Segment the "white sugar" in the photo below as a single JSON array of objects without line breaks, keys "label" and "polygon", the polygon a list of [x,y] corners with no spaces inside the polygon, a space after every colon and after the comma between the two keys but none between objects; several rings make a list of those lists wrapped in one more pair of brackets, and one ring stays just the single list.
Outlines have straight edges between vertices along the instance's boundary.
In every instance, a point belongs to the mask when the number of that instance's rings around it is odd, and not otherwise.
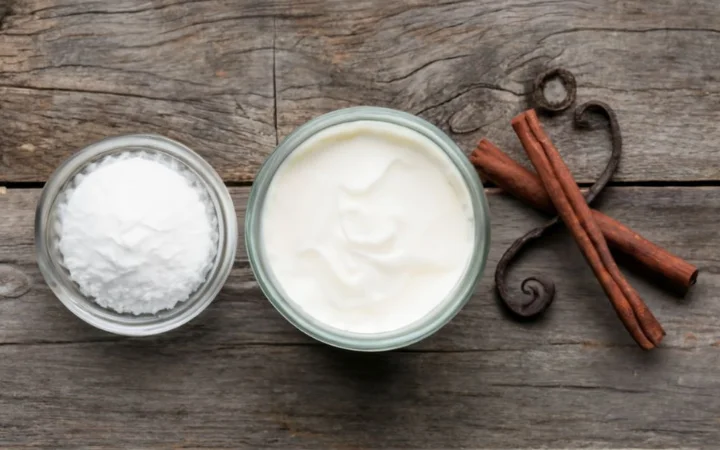
[{"label": "white sugar", "polygon": [[135,314],[152,313],[171,308],[187,299],[205,280],[217,252],[217,220],[204,188],[192,174],[181,168],[178,163],[156,155],[135,152],[105,159],[76,177],[59,206],[59,250],[63,257],[63,264],[82,293],[104,307],[118,312]]}]

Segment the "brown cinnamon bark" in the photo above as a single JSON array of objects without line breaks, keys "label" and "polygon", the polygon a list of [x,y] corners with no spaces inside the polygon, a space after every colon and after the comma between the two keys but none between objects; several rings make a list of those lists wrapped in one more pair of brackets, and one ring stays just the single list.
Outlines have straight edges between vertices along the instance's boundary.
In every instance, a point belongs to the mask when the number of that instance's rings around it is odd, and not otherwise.
[{"label": "brown cinnamon bark", "polygon": [[663,328],[636,292],[623,277],[613,259],[604,237],[568,168],[561,159],[559,153],[541,127],[534,110],[529,110],[513,119],[512,125],[532,163],[556,210],[570,231],[627,330],[643,349],[651,349],[659,344],[665,334]]},{"label": "brown cinnamon bark", "polygon": [[[596,210],[591,210],[594,219],[610,247],[631,257],[645,268],[667,280],[674,286],[685,292],[696,282],[698,271],[697,267],[646,239],[631,229],[612,218]],[[537,175],[519,164],[486,139],[482,139],[470,156],[470,160],[483,175],[504,190],[533,207],[551,214],[556,214],[555,209],[545,188]]]}]

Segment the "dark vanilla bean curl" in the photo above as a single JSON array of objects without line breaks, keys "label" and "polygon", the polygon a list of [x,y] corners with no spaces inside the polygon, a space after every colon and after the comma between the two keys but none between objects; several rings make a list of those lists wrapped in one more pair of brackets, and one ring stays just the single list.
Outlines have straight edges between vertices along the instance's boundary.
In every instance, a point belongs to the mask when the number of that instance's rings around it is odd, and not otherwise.
[{"label": "dark vanilla bean curl", "polygon": [[[554,300],[555,288],[554,282],[546,277],[538,276],[528,277],[521,282],[521,291],[526,295],[522,299],[515,298],[510,294],[506,280],[508,267],[528,245],[543,236],[560,221],[558,215],[544,225],[530,231],[515,241],[502,256],[496,268],[495,283],[500,299],[511,312],[520,317],[531,318],[542,314]],[[560,68],[553,68],[539,75],[534,82],[533,100],[537,108],[553,113],[559,112],[568,108],[574,103],[576,96],[576,80],[570,71]],[[584,103],[575,110],[574,123],[577,128],[589,128],[589,122],[586,117],[586,112],[590,110],[600,111],[609,120],[612,143],[612,151],[609,161],[598,179],[585,195],[588,205],[603,190],[617,169],[622,151],[622,141],[619,128],[615,114],[607,104],[595,101]],[[566,97],[558,102],[550,101],[545,95],[544,89],[547,81],[559,77],[566,91]]]}]

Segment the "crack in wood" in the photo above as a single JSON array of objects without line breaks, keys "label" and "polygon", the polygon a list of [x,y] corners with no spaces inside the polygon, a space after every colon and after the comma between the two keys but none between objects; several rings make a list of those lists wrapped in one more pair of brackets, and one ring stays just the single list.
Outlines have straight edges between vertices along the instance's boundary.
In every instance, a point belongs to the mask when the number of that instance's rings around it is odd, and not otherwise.
[{"label": "crack in wood", "polygon": [[530,383],[492,383],[493,387],[520,388],[556,389],[579,390],[594,390],[609,391],[623,393],[639,394],[648,392],[648,390],[640,389],[623,388],[614,386],[592,385],[564,384],[552,384]]},{"label": "crack in wood", "polygon": [[277,19],[273,19],[273,29],[272,52],[272,72],[273,94],[273,114],[275,134],[275,141],[276,147],[279,143],[278,116],[278,101],[276,63],[276,55],[277,51],[276,46],[277,31],[276,24]]},{"label": "crack in wood", "polygon": [[439,108],[475,90],[487,89],[509,93],[515,96],[520,97],[528,94],[524,92],[516,92],[499,86],[486,83],[475,83],[465,89],[438,103],[427,107],[414,114],[419,116],[423,115],[422,114],[431,110]]},{"label": "crack in wood", "polygon": [[378,82],[383,83],[389,84],[406,79],[431,66],[437,63],[451,61],[468,57],[473,55],[471,54],[463,54],[432,60],[427,62],[405,74],[398,77],[392,78],[388,80],[377,80]]},{"label": "crack in wood", "polygon": [[710,91],[701,87],[696,88],[686,87],[669,88],[659,87],[651,87],[633,88],[635,87],[624,88],[600,85],[588,83],[583,83],[581,87],[586,88],[590,88],[604,90],[608,90],[621,93],[638,92],[648,93],[659,92],[678,92],[687,91],[699,94],[700,95],[715,95],[720,94],[720,91]]},{"label": "crack in wood", "polygon": [[19,89],[39,91],[58,92],[90,94],[107,95],[145,99],[145,100],[162,101],[172,103],[182,103],[201,100],[201,98],[195,98],[175,99],[160,97],[148,96],[148,95],[123,92],[117,92],[101,90],[83,89],[77,89],[61,88],[40,86],[36,86],[17,84],[0,84],[0,88]]},{"label": "crack in wood", "polygon": [[[119,10],[114,11],[106,10],[87,10],[76,13],[72,13],[68,15],[56,15],[48,16],[48,18],[61,18],[75,15],[90,14],[115,15],[118,14],[133,14],[151,11],[158,11],[184,5],[189,4],[197,4],[213,0],[188,0],[147,8]],[[63,8],[66,5],[53,5],[28,12],[29,15],[36,15],[39,13]]]},{"label": "crack in wood", "polygon": [[644,33],[659,32],[663,31],[668,32],[695,32],[720,33],[720,30],[709,28],[670,27],[648,28],[638,29],[595,27],[578,27],[557,31],[548,34],[536,42],[538,45],[542,44],[545,40],[559,35],[582,32],[607,32],[630,33]]}]

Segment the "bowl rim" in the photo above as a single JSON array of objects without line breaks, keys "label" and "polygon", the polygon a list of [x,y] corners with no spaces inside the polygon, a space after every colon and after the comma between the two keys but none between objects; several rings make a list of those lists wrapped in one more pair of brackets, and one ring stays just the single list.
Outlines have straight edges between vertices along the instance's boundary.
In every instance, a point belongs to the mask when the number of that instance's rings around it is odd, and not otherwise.
[{"label": "bowl rim", "polygon": [[[310,120],[290,133],[264,162],[255,179],[249,196],[245,221],[245,243],[251,268],[263,293],[277,311],[299,330],[318,341],[343,349],[370,352],[393,350],[413,344],[435,333],[452,319],[470,299],[485,269],[490,245],[490,220],[488,204],[481,181],[476,171],[460,148],[440,129],[423,119],[408,113],[388,108],[369,106],[358,106],[333,111]],[[287,156],[310,137],[329,127],[345,123],[364,120],[384,122],[402,126],[419,133],[433,142],[444,151],[460,174],[469,192],[475,219],[475,247],[465,271],[454,289],[425,317],[405,327],[388,332],[368,334],[345,331],[325,324],[315,319],[289,300],[273,279],[272,271],[264,260],[260,235],[262,210],[265,196],[275,174]]]},{"label": "bowl rim", "polygon": [[[34,233],[36,256],[40,272],[53,293],[73,314],[94,327],[115,334],[127,336],[152,336],[174,330],[196,317],[209,306],[217,296],[228,277],[233,266],[237,248],[238,234],[236,213],[230,193],[219,175],[205,159],[185,145],[171,139],[156,134],[132,134],[109,137],[89,145],[76,152],[57,167],[44,186],[36,208]],[[159,152],[178,160],[203,183],[217,213],[218,229],[218,254],[205,282],[200,289],[204,291],[203,295],[183,301],[182,313],[171,313],[176,307],[157,314],[135,316],[131,314],[123,314],[101,307],[91,300],[74,292],[64,284],[69,281],[58,263],[51,257],[48,244],[48,226],[58,198],[64,191],[64,187],[89,164],[115,153],[124,151],[142,151]]]}]

